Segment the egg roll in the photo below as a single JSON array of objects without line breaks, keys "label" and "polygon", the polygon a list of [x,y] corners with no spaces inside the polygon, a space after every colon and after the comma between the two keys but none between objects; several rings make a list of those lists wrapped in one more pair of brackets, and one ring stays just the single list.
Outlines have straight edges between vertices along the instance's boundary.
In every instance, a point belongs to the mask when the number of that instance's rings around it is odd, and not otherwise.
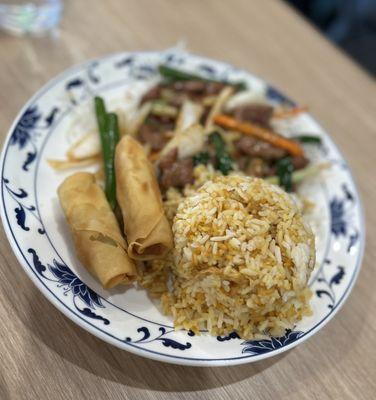
[{"label": "egg roll", "polygon": [[116,147],[115,158],[116,188],[118,203],[122,211],[125,233],[128,243],[128,255],[132,258],[138,260],[147,260],[164,257],[173,244],[172,231],[164,212],[160,190],[153,168],[141,144],[130,136],[124,136]]},{"label": "egg roll", "polygon": [[136,267],[127,254],[127,244],[122,234],[115,216],[108,202],[102,189],[97,185],[93,173],[79,172],[65,179],[58,189],[59,199],[73,236],[77,256],[86,269],[95,277],[96,277],[105,289],[113,288],[119,284],[128,284],[136,279]]}]

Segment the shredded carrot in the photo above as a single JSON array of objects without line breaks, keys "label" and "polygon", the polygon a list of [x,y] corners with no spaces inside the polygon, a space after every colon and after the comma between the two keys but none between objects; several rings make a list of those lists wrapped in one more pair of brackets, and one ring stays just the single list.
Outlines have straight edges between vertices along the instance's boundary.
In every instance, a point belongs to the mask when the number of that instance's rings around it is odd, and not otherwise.
[{"label": "shredded carrot", "polygon": [[235,119],[231,117],[222,114],[214,117],[214,122],[218,125],[228,129],[236,130],[246,135],[254,137],[269,143],[277,147],[284,149],[294,156],[303,156],[304,154],[302,147],[298,143],[293,140],[286,138],[275,133],[267,129],[261,127],[257,125],[252,124],[248,122],[242,122]]},{"label": "shredded carrot", "polygon": [[280,110],[274,113],[273,118],[279,119],[290,118],[300,114],[308,111],[308,107],[307,106],[304,106],[300,107],[295,107],[285,110]]}]

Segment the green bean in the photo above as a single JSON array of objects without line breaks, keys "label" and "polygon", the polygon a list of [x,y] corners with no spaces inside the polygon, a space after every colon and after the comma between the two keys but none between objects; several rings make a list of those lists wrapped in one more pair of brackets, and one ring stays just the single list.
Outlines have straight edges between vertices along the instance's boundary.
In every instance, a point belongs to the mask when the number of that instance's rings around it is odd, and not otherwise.
[{"label": "green bean", "polygon": [[114,160],[115,158],[115,149],[119,139],[119,131],[117,115],[113,113],[107,113],[103,99],[99,97],[95,97],[95,107],[98,126],[100,134],[105,175],[105,193],[108,201],[112,209],[114,210],[116,206],[116,186]]},{"label": "green bean", "polygon": [[119,140],[119,133],[118,118],[115,113],[108,113],[106,123],[108,139],[108,155],[104,163],[105,167],[105,171],[106,179],[105,189],[109,203],[114,210],[116,206],[116,189],[115,168],[114,164],[115,158],[115,152],[116,146]]},{"label": "green bean", "polygon": [[[300,183],[305,180],[315,176],[325,169],[330,168],[331,164],[329,163],[322,163],[320,164],[310,165],[302,169],[294,171],[291,178],[293,184],[297,184]],[[279,180],[278,176],[273,176],[265,178],[265,180],[272,184],[278,184]]]},{"label": "green bean", "polygon": [[215,149],[218,168],[224,175],[228,175],[228,174],[233,168],[233,161],[231,157],[227,151],[225,143],[221,135],[217,132],[213,132],[209,136],[210,141],[213,145]]},{"label": "green bean", "polygon": [[[296,184],[300,183],[305,180],[315,176],[323,170],[329,168],[330,168],[331,164],[329,163],[322,163],[320,164],[310,165],[302,169],[294,171],[292,174],[292,184]],[[271,176],[264,179],[270,183],[274,184],[278,184],[278,176]]]},{"label": "green bean", "polygon": [[291,157],[286,157],[278,161],[277,166],[277,173],[278,177],[279,185],[283,188],[288,192],[292,192],[292,174],[294,170],[294,168],[292,162]]},{"label": "green bean", "polygon": [[107,112],[105,106],[105,104],[103,98],[96,96],[94,99],[95,105],[95,109],[98,127],[100,135],[101,141],[102,141],[105,135],[106,127],[105,129],[106,121],[106,116]]},{"label": "green bean", "polygon": [[193,157],[193,161],[195,166],[201,164],[207,164],[210,158],[209,152],[203,151],[197,154]]},{"label": "green bean", "polygon": [[239,91],[247,89],[247,85],[244,81],[230,82],[202,77],[198,75],[189,73],[181,70],[177,69],[164,65],[159,65],[159,72],[166,80],[171,81],[184,81],[197,80],[210,83],[210,82],[227,84],[234,87]]},{"label": "green bean", "polygon": [[311,135],[300,135],[298,136],[292,137],[302,143],[309,143],[316,144],[320,145],[322,142],[321,138],[319,136]]}]

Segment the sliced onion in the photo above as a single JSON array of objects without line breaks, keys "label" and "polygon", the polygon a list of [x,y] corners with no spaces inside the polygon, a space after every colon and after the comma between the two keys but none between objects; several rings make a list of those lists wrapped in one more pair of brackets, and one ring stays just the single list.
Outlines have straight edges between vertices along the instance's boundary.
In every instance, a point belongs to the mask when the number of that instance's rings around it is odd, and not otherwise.
[{"label": "sliced onion", "polygon": [[265,92],[265,88],[257,90],[253,90],[241,91],[235,94],[229,98],[224,107],[225,111],[231,111],[236,108],[250,103],[255,103],[268,104]]},{"label": "sliced onion", "polygon": [[190,126],[182,131],[177,131],[173,137],[166,145],[163,149],[160,154],[160,158],[167,154],[171,149],[178,148],[178,158],[181,159],[192,156],[196,154],[202,150],[204,146],[206,137],[203,127],[199,124],[195,124]]},{"label": "sliced onion", "polygon": [[118,118],[119,132],[121,137],[127,134],[127,127],[128,123],[127,116],[124,110],[117,108],[115,112]]},{"label": "sliced onion", "polygon": [[189,100],[185,100],[182,105],[181,110],[178,117],[175,130],[176,132],[183,131],[189,127],[195,124],[199,123],[202,114],[204,110],[202,105],[196,103]]},{"label": "sliced onion", "polygon": [[228,100],[232,95],[235,89],[231,86],[227,86],[222,89],[217,98],[216,101],[211,109],[205,124],[205,131],[206,133],[210,132],[213,128],[214,124],[213,120],[215,116],[221,112],[224,106]]},{"label": "sliced onion", "polygon": [[54,169],[57,170],[64,170],[72,168],[88,166],[99,162],[100,161],[100,157],[99,156],[95,156],[95,157],[88,158],[80,160],[63,160],[51,159],[47,159],[48,164]]},{"label": "sliced onion", "polygon": [[135,111],[134,115],[129,118],[126,130],[128,134],[132,136],[136,136],[139,130],[145,121],[148,116],[150,112],[152,107],[152,103],[150,102],[145,102],[139,109]]},{"label": "sliced onion", "polygon": [[82,137],[71,146],[66,153],[68,160],[73,161],[77,161],[95,157],[100,155],[101,150],[100,143],[99,135],[97,130],[91,130]]}]

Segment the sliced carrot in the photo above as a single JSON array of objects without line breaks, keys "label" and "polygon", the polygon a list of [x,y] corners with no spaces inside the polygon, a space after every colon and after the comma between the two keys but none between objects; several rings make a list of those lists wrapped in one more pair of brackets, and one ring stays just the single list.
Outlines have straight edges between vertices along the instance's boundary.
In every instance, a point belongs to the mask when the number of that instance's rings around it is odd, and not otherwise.
[{"label": "sliced carrot", "polygon": [[226,115],[221,114],[214,117],[214,121],[216,124],[225,128],[238,131],[246,135],[254,137],[269,143],[277,147],[284,149],[294,156],[303,156],[304,152],[302,148],[298,143],[293,140],[286,138],[275,133],[269,130],[254,124],[247,122],[242,122],[235,119]]},{"label": "sliced carrot", "polygon": [[308,107],[307,106],[304,106],[300,107],[295,107],[285,110],[280,110],[274,113],[273,118],[279,119],[290,118],[300,114],[308,111]]}]

